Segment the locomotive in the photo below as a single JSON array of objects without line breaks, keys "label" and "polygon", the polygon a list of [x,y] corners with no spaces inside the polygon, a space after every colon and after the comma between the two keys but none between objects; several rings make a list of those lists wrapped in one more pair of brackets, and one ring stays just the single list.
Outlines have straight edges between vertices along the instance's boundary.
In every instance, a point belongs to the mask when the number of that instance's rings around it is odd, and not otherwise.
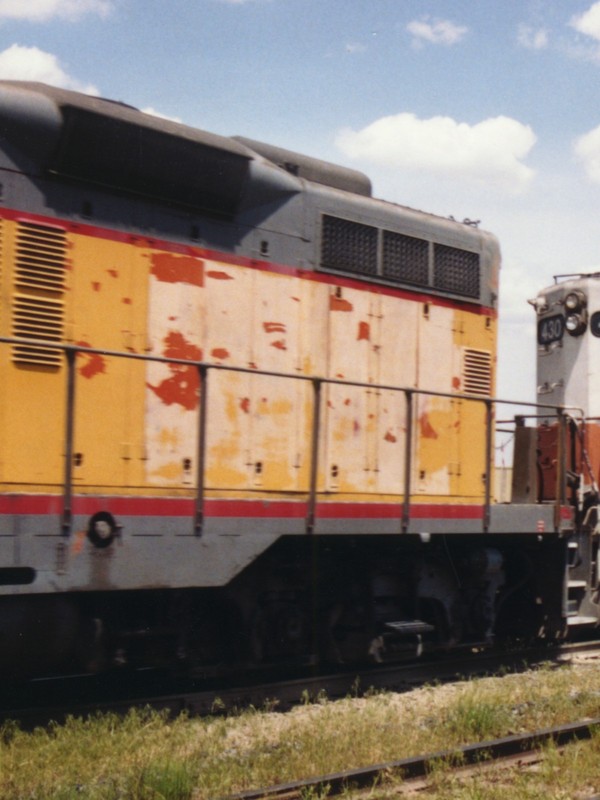
[{"label": "locomotive", "polygon": [[[243,137],[218,136],[145,114],[130,106],[36,83],[3,81],[0,90],[0,675],[19,676],[142,665],[178,665],[202,675],[285,664],[381,662],[429,650],[484,646],[504,638],[563,637],[569,628],[596,626],[596,484],[579,466],[590,461],[592,378],[586,378],[590,396],[570,391],[573,348],[579,348],[582,376],[595,343],[592,285],[554,288],[536,300],[543,383],[550,389],[517,420],[514,502],[498,503],[493,498],[497,306],[500,254],[496,238],[477,227],[376,199],[364,174]],[[572,330],[565,293],[579,299],[583,330]],[[595,476],[600,446],[591,455]]]}]

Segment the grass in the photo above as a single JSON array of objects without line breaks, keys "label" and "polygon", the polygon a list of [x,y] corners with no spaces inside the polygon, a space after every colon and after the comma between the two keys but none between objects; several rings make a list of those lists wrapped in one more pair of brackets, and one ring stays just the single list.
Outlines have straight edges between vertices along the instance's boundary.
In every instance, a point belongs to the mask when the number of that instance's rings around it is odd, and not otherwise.
[{"label": "grass", "polygon": [[[600,667],[545,669],[530,673],[477,680],[451,686],[426,687],[401,695],[379,693],[332,702],[321,696],[285,714],[256,709],[198,720],[182,717],[170,721],[164,714],[148,711],[131,711],[124,717],[108,714],[85,719],[70,718],[66,723],[24,732],[10,722],[0,728],[0,794],[4,800],[70,800],[86,798],[93,800],[201,800],[221,797],[243,790],[424,753],[433,753],[459,745],[600,715]],[[475,780],[461,782],[443,766],[434,770],[435,796],[473,800],[480,796],[500,800],[507,796],[501,777],[484,793]],[[510,799],[570,797],[556,793],[570,774],[562,755],[549,751],[547,775],[537,772],[552,787],[538,796],[524,773],[513,780]],[[594,755],[588,757],[585,745],[570,747],[580,765],[598,772],[600,741],[589,743]],[[389,780],[384,778],[371,797],[385,796]]]}]

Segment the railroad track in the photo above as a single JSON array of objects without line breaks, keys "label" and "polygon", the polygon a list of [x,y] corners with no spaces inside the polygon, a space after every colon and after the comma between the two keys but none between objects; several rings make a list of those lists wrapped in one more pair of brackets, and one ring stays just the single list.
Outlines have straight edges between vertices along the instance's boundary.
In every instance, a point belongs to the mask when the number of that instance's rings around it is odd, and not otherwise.
[{"label": "railroad track", "polygon": [[15,695],[4,695],[0,703],[0,720],[18,720],[24,728],[47,723],[51,720],[60,722],[68,716],[84,717],[97,712],[125,713],[132,707],[151,707],[175,715],[185,712],[193,716],[220,713],[251,706],[285,710],[301,702],[310,702],[324,695],[329,699],[362,694],[368,690],[402,692],[429,683],[440,683],[495,674],[501,671],[523,671],[544,663],[559,666],[575,659],[592,661],[600,659],[600,640],[559,645],[552,647],[538,647],[509,652],[488,651],[475,654],[469,652],[457,657],[351,670],[332,674],[305,674],[286,679],[270,676],[266,679],[230,685],[195,682],[176,686],[164,676],[148,672],[114,674],[106,677],[83,676],[37,681],[22,689]]},{"label": "railroad track", "polygon": [[595,731],[600,730],[600,718],[583,722],[559,726],[530,733],[511,736],[415,757],[407,758],[284,784],[252,790],[229,796],[226,800],[291,800],[306,796],[312,790],[316,795],[331,796],[350,790],[357,790],[371,787],[383,776],[399,776],[404,784],[399,787],[413,791],[425,787],[424,782],[433,767],[442,764],[457,766],[463,770],[476,766],[478,770],[502,763],[507,766],[529,764],[541,760],[540,749],[551,742],[559,748],[578,741],[590,739]]}]

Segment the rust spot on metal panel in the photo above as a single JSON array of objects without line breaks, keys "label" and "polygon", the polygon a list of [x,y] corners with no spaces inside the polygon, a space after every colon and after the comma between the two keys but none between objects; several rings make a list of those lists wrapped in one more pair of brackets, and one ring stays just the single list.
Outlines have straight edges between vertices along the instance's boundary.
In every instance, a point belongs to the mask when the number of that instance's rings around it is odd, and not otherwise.
[{"label": "rust spot on metal panel", "polygon": [[349,406],[351,404],[351,400],[350,398],[346,398],[344,402],[344,405]]},{"label": "rust spot on metal panel", "polygon": [[156,253],[151,256],[151,272],[159,281],[167,283],[185,283],[201,287],[204,285],[203,274],[204,262],[197,258],[168,253]]},{"label": "rust spot on metal panel", "polygon": [[333,311],[349,312],[353,310],[353,305],[348,301],[342,298],[339,298],[334,295],[330,295],[330,310]]},{"label": "rust spot on metal panel", "polygon": [[93,291],[97,292],[100,291],[101,287],[101,283],[97,281],[93,281],[95,282],[92,282],[92,287]]},{"label": "rust spot on metal panel", "polygon": [[420,430],[422,438],[434,439],[438,439],[438,434],[432,426],[430,422],[427,414],[425,412],[419,419]]},{"label": "rust spot on metal panel", "polygon": [[460,389],[461,383],[460,378],[456,376],[452,378],[452,388],[456,390]]},{"label": "rust spot on metal panel", "polygon": [[368,322],[361,321],[360,323],[359,321],[357,341],[363,340],[370,341],[370,326]]},{"label": "rust spot on metal panel", "polygon": [[276,332],[280,332],[285,333],[286,331],[286,326],[284,323],[274,322],[264,322],[263,325],[264,330],[268,333]]},{"label": "rust spot on metal panel", "polygon": [[256,363],[254,362],[248,362],[248,368],[251,369],[258,369],[258,367]]},{"label": "rust spot on metal panel", "polygon": [[353,428],[354,434],[358,434],[360,432],[361,428],[359,421],[355,419],[353,422]]},{"label": "rust spot on metal panel", "polygon": [[287,350],[287,348],[286,344],[284,340],[276,340],[278,341],[271,342],[271,346],[281,350]]},{"label": "rust spot on metal panel", "polygon": [[222,271],[211,270],[206,272],[206,276],[217,280],[233,280],[233,276],[227,273]]},{"label": "rust spot on metal panel", "polygon": [[295,296],[291,296],[290,300],[291,299],[296,302],[300,302],[300,298]]},{"label": "rust spot on metal panel", "polygon": [[105,271],[109,274],[108,275],[114,278],[117,278],[119,274],[117,270],[115,269],[108,269]]},{"label": "rust spot on metal panel", "polygon": [[132,303],[132,302],[131,298],[125,297],[126,298],[122,298],[122,303],[127,305],[131,305]]},{"label": "rust spot on metal panel", "polygon": [[[157,386],[146,384],[166,405],[179,405],[188,410],[192,410],[197,407],[199,398],[199,376],[196,366],[171,363],[168,367],[172,376],[164,380]],[[170,332],[165,338],[165,348],[162,354],[166,357],[198,361],[202,360],[202,350],[186,340],[180,332]]]},{"label": "rust spot on metal panel", "polygon": [[214,348],[211,352],[211,356],[217,359],[223,360],[229,358],[230,354],[228,350],[224,348]]},{"label": "rust spot on metal panel", "polygon": [[240,409],[245,413],[249,413],[250,409],[250,399],[251,398],[245,397],[241,399],[240,404]]},{"label": "rust spot on metal panel", "polygon": [[[80,366],[78,371],[80,376],[89,380],[98,374],[106,372],[106,366],[105,359],[99,353],[78,353],[78,359],[85,359],[85,363]],[[82,347],[91,347],[91,345],[87,342],[80,341],[75,344]]]},{"label": "rust spot on metal panel", "polygon": [[397,438],[392,432],[388,430],[384,436],[384,440],[391,443],[395,443],[397,442]]}]

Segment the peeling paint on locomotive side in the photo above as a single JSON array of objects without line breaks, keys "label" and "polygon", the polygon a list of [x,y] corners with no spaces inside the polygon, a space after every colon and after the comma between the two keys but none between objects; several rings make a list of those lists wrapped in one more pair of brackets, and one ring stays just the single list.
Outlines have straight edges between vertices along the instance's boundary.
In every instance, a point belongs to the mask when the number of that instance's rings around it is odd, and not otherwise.
[{"label": "peeling paint on locomotive side", "polygon": [[[195,475],[198,434],[198,409],[200,397],[199,373],[196,366],[165,362],[149,362],[146,368],[145,420],[146,438],[146,476],[149,484],[179,487],[190,487],[190,469],[184,470],[184,463],[189,465]],[[149,269],[148,338],[152,354],[168,358],[201,361],[203,356],[204,259],[167,253],[148,252]],[[168,445],[164,439],[164,431],[170,432]],[[172,445],[175,440],[177,444],[175,452]]]},{"label": "peeling paint on locomotive side", "polygon": [[[106,361],[100,353],[89,353],[81,352],[77,354],[78,368],[78,374],[82,377],[88,380],[99,374],[107,373]],[[89,342],[79,341],[75,344],[80,347],[91,348],[92,346]]]},{"label": "peeling paint on locomotive side", "polygon": [[[148,388],[166,405],[180,405],[184,410],[193,411],[198,407],[200,395],[200,385],[197,367],[193,364],[189,366],[178,363],[171,363],[167,365],[170,374],[169,378],[164,378],[158,385],[147,384]],[[167,358],[187,360],[197,362],[202,361],[202,350],[185,339],[181,333],[174,331],[170,331],[165,338],[162,354]]]},{"label": "peeling paint on locomotive side", "polygon": [[170,253],[152,253],[150,273],[162,283],[184,283],[194,286],[202,287],[204,283],[204,261],[194,256],[187,256]]}]

